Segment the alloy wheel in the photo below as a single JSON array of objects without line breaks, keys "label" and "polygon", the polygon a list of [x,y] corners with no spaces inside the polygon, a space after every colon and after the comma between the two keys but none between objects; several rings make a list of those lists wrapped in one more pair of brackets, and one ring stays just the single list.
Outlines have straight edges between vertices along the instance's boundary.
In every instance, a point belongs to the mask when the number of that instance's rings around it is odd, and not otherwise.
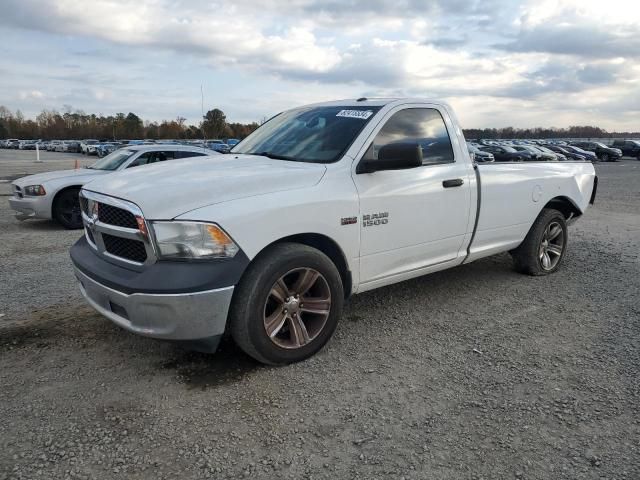
[{"label": "alloy wheel", "polygon": [[547,271],[553,270],[558,264],[562,256],[564,248],[564,231],[560,223],[555,221],[550,223],[545,230],[542,239],[539,251],[539,259],[542,268]]},{"label": "alloy wheel", "polygon": [[264,306],[264,328],[270,340],[281,348],[292,349],[301,348],[313,341],[324,329],[331,311],[331,292],[327,281],[322,274],[312,268],[299,268],[290,271],[278,279],[271,288]]}]

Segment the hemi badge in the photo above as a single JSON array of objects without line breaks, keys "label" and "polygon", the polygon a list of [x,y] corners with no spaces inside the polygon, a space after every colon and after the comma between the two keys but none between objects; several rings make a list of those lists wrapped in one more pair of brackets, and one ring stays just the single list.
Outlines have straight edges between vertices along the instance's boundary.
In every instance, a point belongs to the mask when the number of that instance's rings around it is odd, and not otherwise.
[{"label": "hemi badge", "polygon": [[353,216],[355,217],[343,217],[341,220],[341,224],[342,226],[347,225],[356,224],[357,222],[357,217]]}]

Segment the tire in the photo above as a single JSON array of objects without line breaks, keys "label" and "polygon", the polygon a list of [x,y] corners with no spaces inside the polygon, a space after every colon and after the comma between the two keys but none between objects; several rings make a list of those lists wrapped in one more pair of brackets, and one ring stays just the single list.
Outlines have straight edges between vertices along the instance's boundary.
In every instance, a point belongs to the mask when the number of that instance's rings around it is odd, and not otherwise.
[{"label": "tire", "polygon": [[[229,316],[229,329],[234,340],[243,351],[260,362],[272,365],[282,365],[301,361],[315,354],[326,344],[333,334],[341,316],[344,299],[344,293],[341,277],[334,263],[325,254],[314,248],[296,243],[281,243],[260,254],[248,268],[234,293]],[[305,297],[313,306],[304,306]],[[307,282],[311,287],[305,290]]]},{"label": "tire", "polygon": [[83,226],[78,195],[81,189],[71,188],[62,191],[55,198],[52,211],[53,218],[65,228],[68,229],[81,229]]},{"label": "tire", "polygon": [[605,162],[609,162],[610,160],[609,155],[605,153],[601,155],[601,161]]},{"label": "tire", "polygon": [[510,252],[514,260],[516,271],[533,276],[547,275],[553,273],[560,267],[566,251],[568,236],[568,231],[564,215],[557,210],[544,208],[535,221],[521,245]]}]

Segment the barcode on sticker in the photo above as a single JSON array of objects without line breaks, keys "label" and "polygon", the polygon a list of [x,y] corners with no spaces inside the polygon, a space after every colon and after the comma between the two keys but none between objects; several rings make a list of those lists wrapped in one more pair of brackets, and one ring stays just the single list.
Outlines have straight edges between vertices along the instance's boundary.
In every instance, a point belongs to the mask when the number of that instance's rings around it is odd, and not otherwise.
[{"label": "barcode on sticker", "polygon": [[365,111],[361,110],[342,110],[335,115],[338,117],[354,118],[366,120],[374,113],[368,110]]}]

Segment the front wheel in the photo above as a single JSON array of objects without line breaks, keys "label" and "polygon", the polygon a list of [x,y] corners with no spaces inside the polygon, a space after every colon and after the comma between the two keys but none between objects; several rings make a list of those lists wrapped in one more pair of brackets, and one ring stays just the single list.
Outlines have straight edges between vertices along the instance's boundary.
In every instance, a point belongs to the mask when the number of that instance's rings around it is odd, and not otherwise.
[{"label": "front wheel", "polygon": [[611,159],[609,159],[609,155],[605,153],[601,155],[601,159],[603,162],[607,162]]},{"label": "front wheel", "polygon": [[246,353],[262,363],[277,365],[301,361],[317,353],[329,340],[336,328],[341,315],[344,297],[341,277],[334,263],[319,250],[305,245],[290,243],[276,245],[260,255],[250,266],[235,291],[229,318],[231,334],[235,341]]},{"label": "front wheel", "polygon": [[566,251],[568,235],[568,231],[564,214],[554,209],[543,209],[520,246],[510,252],[514,260],[516,269],[520,272],[535,276],[547,275],[556,271],[559,267]]},{"label": "front wheel", "polygon": [[53,218],[61,224],[65,229],[79,229],[83,227],[79,198],[79,189],[67,189],[58,194],[54,202],[53,209]]}]

